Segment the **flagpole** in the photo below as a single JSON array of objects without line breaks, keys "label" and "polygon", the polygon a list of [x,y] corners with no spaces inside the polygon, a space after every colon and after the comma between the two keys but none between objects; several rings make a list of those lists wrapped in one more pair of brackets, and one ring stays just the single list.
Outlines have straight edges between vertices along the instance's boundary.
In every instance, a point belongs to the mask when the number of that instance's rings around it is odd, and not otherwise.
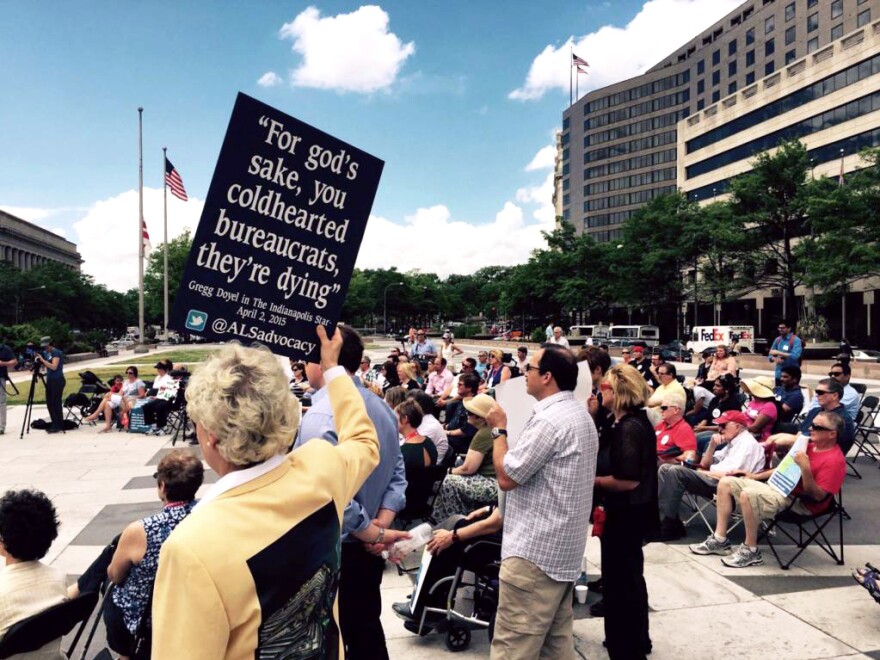
[{"label": "flagpole", "polygon": [[572,94],[572,82],[571,77],[572,79],[573,59],[573,48],[570,44],[569,71],[570,95],[570,106],[573,105]]},{"label": "flagpole", "polygon": [[168,302],[168,241],[167,218],[167,184],[164,180],[167,158],[167,147],[163,147],[163,164],[162,168],[163,172],[163,193],[164,215],[164,310],[164,321],[163,328],[166,341],[168,338],[168,311],[169,307]]},{"label": "flagpole", "polygon": [[138,106],[139,122],[139,210],[138,233],[138,268],[139,272],[138,289],[139,295],[138,299],[139,315],[139,343],[143,344],[145,339],[144,330],[144,294],[143,287],[144,283],[143,279],[144,275],[143,260],[144,253],[143,230],[144,219],[143,212],[143,157],[142,134],[142,118],[143,108]]}]

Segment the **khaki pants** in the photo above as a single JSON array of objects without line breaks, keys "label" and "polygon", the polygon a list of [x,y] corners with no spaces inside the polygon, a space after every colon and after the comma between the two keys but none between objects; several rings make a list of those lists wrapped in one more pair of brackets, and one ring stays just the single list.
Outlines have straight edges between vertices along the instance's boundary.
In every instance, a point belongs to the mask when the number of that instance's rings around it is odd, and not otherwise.
[{"label": "khaki pants", "polygon": [[0,383],[0,432],[5,432],[6,423],[7,415],[7,395],[5,389],[5,383]]},{"label": "khaki pants", "polygon": [[508,660],[544,658],[555,660],[572,660],[574,656],[572,596],[572,582],[559,582],[552,579],[531,562],[517,557],[509,557],[502,562],[500,573],[500,594],[490,658],[497,660]]},{"label": "khaki pants", "polygon": [[[758,522],[765,520],[771,520],[780,512],[787,508],[792,500],[785,496],[765,482],[748,479],[727,477],[723,479],[729,484],[731,495],[734,499],[737,510],[741,510],[740,494],[746,493]],[[800,502],[796,502],[792,509],[793,513],[804,514],[809,514],[809,510]]]}]

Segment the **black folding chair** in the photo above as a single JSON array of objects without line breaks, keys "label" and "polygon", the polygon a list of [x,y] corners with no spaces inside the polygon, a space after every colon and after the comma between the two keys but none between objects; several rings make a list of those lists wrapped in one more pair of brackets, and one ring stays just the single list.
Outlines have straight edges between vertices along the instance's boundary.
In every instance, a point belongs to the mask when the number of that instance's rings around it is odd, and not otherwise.
[{"label": "black folding chair", "polygon": [[419,478],[415,478],[409,481],[406,491],[406,507],[397,514],[395,522],[403,529],[407,529],[413,522],[429,522],[432,526],[439,523],[433,516],[433,505],[448,471],[448,467],[440,466],[430,466],[419,472]]},{"label": "black folding chair", "polygon": [[0,642],[0,659],[9,658],[14,655],[32,653],[49,643],[65,636],[79,623],[79,628],[66,654],[70,658],[98,601],[98,593],[87,592],[29,617],[11,626]]},{"label": "black folding chair", "polygon": [[880,413],[880,397],[872,395],[865,397],[862,401],[859,412],[862,417],[857,425],[855,443],[857,450],[852,459],[853,463],[862,453],[874,461],[880,460],[880,452],[870,440],[870,435],[880,436],[880,427],[877,422],[877,418]]},{"label": "black folding chair", "polygon": [[[784,510],[777,514],[773,520],[765,523],[762,527],[761,536],[767,543],[783,571],[788,570],[793,563],[811,544],[815,543],[839,565],[844,565],[844,543],[843,522],[844,512],[842,490],[835,496],[828,494],[825,499],[830,503],[825,510],[817,514],[801,514],[792,510],[796,502],[816,502],[805,493],[794,497],[790,505]],[[774,531],[778,531],[796,546],[797,552],[785,562],[776,549],[783,544],[778,536],[774,542]],[[839,556],[833,543],[825,536],[825,528],[836,518],[838,522],[839,534]],[[787,527],[796,527],[797,535],[792,534]]]}]

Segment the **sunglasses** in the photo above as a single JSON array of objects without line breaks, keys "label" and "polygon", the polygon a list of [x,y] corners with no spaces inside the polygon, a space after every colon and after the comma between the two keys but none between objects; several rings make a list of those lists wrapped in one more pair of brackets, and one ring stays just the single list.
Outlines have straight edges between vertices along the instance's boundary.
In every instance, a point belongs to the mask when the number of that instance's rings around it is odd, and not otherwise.
[{"label": "sunglasses", "polygon": [[668,372],[658,372],[658,376],[670,376],[672,375]]},{"label": "sunglasses", "polygon": [[622,354],[625,355],[630,355],[630,351],[622,351]]},{"label": "sunglasses", "polygon": [[817,396],[820,395],[824,395],[830,393],[826,390],[822,390],[818,389],[814,391]]},{"label": "sunglasses", "polygon": [[536,371],[540,371],[540,367],[529,364],[526,364],[524,368],[525,372]]},{"label": "sunglasses", "polygon": [[665,406],[661,405],[660,408],[660,410],[665,412],[667,410],[670,408],[674,408],[678,409],[678,406]]},{"label": "sunglasses", "polygon": [[828,376],[833,377],[841,376],[844,375],[842,371],[838,372],[830,372],[829,371]]},{"label": "sunglasses", "polygon": [[835,429],[833,429],[820,425],[813,423],[811,423],[810,428],[811,431],[831,431]]}]

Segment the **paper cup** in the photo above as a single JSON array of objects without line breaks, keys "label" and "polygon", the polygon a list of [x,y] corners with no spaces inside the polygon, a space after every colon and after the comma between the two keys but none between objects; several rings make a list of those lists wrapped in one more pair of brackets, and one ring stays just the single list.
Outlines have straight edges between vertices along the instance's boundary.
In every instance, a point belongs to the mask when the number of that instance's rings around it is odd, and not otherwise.
[{"label": "paper cup", "polygon": [[587,600],[588,591],[588,587],[584,585],[575,585],[575,593],[577,600],[579,604],[585,604]]}]

